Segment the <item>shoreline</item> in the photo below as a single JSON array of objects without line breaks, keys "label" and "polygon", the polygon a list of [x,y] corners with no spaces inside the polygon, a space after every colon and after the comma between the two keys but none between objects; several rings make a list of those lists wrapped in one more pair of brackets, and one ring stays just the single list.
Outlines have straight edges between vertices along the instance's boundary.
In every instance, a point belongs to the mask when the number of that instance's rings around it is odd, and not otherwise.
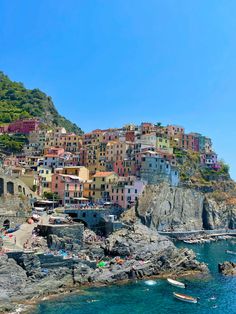
[{"label": "shoreline", "polygon": [[133,282],[151,280],[164,280],[170,277],[174,277],[175,279],[180,278],[189,278],[200,279],[203,275],[206,279],[211,277],[209,272],[193,271],[187,271],[176,275],[171,272],[160,275],[146,276],[142,278],[134,280],[132,279],[124,280],[120,280],[116,282],[112,283],[88,283],[81,285],[78,287],[68,287],[64,289],[64,291],[59,292],[46,295],[36,298],[20,303],[14,303],[19,305],[14,312],[6,312],[2,314],[32,314],[32,310],[36,308],[41,302],[53,300],[57,300],[63,298],[67,296],[71,296],[84,293],[89,289],[92,288],[106,287],[113,286],[118,286],[131,284]]}]

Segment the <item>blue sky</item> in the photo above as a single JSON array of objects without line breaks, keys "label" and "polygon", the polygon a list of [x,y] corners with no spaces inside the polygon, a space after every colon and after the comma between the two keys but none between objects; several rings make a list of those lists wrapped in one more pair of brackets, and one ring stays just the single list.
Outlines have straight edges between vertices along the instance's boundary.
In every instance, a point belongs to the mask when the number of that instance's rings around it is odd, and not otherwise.
[{"label": "blue sky", "polygon": [[230,164],[232,177],[236,179],[236,166],[234,158],[236,151],[235,141],[236,135],[235,119],[236,109],[236,42],[235,38],[236,24],[236,1],[232,0],[147,0],[42,0],[38,1],[26,0],[0,0],[0,67],[11,79],[23,82],[28,89],[37,87],[51,95],[59,112],[79,125],[85,131],[97,128],[117,127],[129,122],[138,123],[146,121],[181,124],[189,131],[198,131],[213,138],[215,148],[221,158]]}]

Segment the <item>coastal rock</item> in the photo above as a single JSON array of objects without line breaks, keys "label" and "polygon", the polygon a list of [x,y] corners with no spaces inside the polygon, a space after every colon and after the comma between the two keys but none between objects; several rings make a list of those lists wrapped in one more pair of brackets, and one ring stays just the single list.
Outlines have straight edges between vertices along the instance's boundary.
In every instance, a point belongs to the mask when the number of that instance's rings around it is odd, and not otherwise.
[{"label": "coastal rock", "polygon": [[236,203],[230,204],[228,200],[217,201],[213,197],[213,193],[206,194],[198,191],[192,188],[172,187],[165,183],[151,186],[146,187],[144,195],[141,198],[137,210],[137,214],[145,225],[158,231],[169,230],[181,231],[190,230],[212,229],[229,228],[236,228]]},{"label": "coastal rock", "polygon": [[136,224],[128,229],[124,229],[116,232],[107,239],[105,253],[111,256],[119,256],[125,261],[121,268],[112,269],[113,273],[117,271],[121,272],[126,273],[121,276],[127,278],[133,270],[138,278],[145,276],[157,275],[164,274],[169,272],[177,274],[186,271],[206,271],[207,267],[203,264],[196,261],[196,257],[193,251],[186,249],[177,249],[172,242],[165,237],[159,235],[156,231],[152,230],[141,224]]},{"label": "coastal rock", "polygon": [[26,271],[21,267],[12,259],[11,259],[4,255],[3,255],[1,256],[0,257],[0,303],[5,301],[10,297],[20,295],[23,291],[26,286],[27,282],[27,278]]},{"label": "coastal rock", "polygon": [[37,255],[33,254],[22,254],[22,255],[19,260],[19,264],[26,272],[27,276],[31,276],[40,269],[41,263],[40,265],[40,261]]},{"label": "coastal rock", "polygon": [[223,263],[218,265],[219,272],[223,274],[223,275],[230,276],[235,276],[236,274],[236,263],[231,262],[227,261]]}]

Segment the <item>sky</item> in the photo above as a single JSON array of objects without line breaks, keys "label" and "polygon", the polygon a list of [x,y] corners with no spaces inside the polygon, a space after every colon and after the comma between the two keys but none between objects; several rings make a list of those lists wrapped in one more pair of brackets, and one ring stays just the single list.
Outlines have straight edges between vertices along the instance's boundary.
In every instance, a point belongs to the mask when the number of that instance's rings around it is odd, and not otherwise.
[{"label": "sky", "polygon": [[0,69],[14,81],[22,81],[27,88],[39,88],[51,96],[59,112],[80,126],[85,132],[99,128],[119,127],[127,123],[158,122],[183,125],[187,132],[195,131],[213,138],[214,147],[220,158],[230,165],[232,178],[236,179],[235,146],[236,132],[235,120],[236,112],[236,0],[230,0],[117,0],[42,0],[38,1],[26,0],[0,0]]}]

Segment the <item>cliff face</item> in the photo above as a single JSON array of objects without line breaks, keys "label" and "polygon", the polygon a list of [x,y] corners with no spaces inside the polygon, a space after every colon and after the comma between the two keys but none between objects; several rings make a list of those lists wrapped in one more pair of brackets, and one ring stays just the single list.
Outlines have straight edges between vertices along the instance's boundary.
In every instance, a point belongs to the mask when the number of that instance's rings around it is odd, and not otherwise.
[{"label": "cliff face", "polygon": [[137,214],[145,225],[158,230],[168,229],[181,230],[199,230],[203,228],[206,229],[229,228],[236,228],[236,206],[226,198],[222,200],[216,200],[213,193],[204,193],[188,188],[171,187],[166,184],[162,184],[160,185],[147,187],[143,196],[140,200],[137,210]]}]

